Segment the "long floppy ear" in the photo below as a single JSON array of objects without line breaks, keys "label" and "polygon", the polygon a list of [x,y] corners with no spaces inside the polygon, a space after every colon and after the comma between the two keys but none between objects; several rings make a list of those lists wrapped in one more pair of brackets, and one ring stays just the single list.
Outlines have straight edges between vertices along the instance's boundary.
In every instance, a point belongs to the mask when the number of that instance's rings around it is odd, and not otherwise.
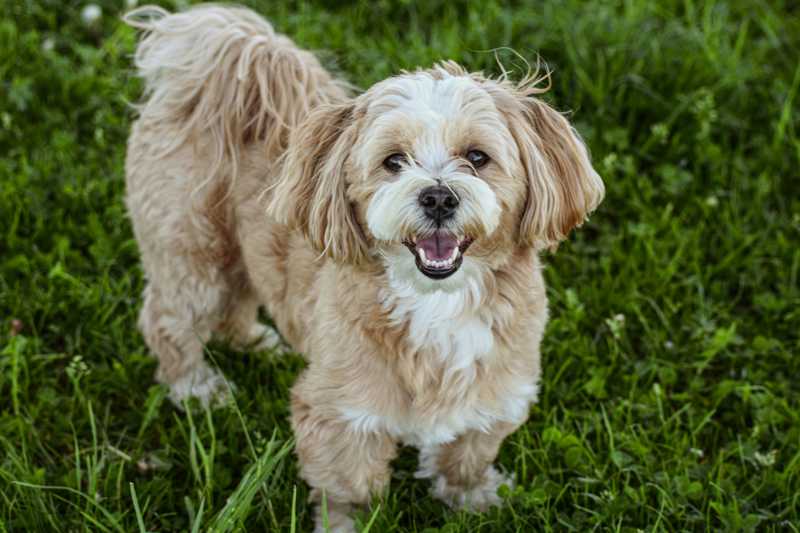
[{"label": "long floppy ear", "polygon": [[267,209],[269,215],[290,228],[301,230],[316,250],[338,261],[353,263],[361,263],[368,256],[368,246],[352,205],[347,196],[347,186],[348,156],[357,135],[353,119],[353,103],[319,105],[291,134],[288,148],[285,154],[280,178],[272,191],[272,196]]},{"label": "long floppy ear", "polygon": [[586,218],[602,201],[605,191],[603,182],[591,164],[588,152],[582,140],[564,116],[531,94],[544,91],[529,86],[516,89],[513,94],[516,101],[516,109],[507,114],[511,132],[517,142],[528,182],[526,205],[520,223],[520,240],[523,244],[533,246],[554,247],[567,236],[572,229],[582,224]]}]

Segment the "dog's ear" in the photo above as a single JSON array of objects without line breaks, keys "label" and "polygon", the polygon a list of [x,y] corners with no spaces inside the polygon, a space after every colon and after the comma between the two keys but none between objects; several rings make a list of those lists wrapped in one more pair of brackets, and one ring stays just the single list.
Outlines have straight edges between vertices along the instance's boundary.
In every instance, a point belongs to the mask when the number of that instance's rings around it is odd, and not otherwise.
[{"label": "dog's ear", "polygon": [[544,102],[531,95],[544,91],[529,85],[525,86],[526,82],[514,88],[508,88],[505,92],[505,106],[499,107],[507,117],[510,130],[519,148],[521,160],[527,179],[527,198],[519,229],[520,242],[524,245],[553,248],[568,235],[573,228],[582,224],[590,212],[594,210],[603,198],[605,190],[601,178],[592,167],[587,149],[578,134],[563,116]]},{"label": "dog's ear", "polygon": [[353,118],[353,103],[320,105],[292,132],[284,158],[280,177],[272,192],[267,213],[291,229],[300,229],[316,250],[338,261],[352,263],[361,263],[368,255],[368,246],[352,205],[347,196],[347,174],[349,166],[348,155],[356,139],[357,133]]}]

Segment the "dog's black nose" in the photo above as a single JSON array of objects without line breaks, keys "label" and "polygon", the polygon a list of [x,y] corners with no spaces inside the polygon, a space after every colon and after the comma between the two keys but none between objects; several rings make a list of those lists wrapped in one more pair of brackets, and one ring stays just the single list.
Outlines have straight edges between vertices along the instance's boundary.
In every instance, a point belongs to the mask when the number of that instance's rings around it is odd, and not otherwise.
[{"label": "dog's black nose", "polygon": [[422,190],[419,197],[419,202],[427,216],[437,221],[445,220],[453,216],[459,204],[459,200],[451,190],[444,186],[439,185],[428,187]]}]

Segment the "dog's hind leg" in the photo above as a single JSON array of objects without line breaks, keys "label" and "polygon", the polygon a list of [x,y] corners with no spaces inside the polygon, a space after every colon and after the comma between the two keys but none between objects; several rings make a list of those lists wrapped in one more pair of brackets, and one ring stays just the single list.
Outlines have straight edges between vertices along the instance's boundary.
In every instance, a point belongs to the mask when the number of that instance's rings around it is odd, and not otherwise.
[{"label": "dog's hind leg", "polygon": [[210,338],[215,319],[219,312],[219,304],[224,287],[216,287],[195,279],[184,278],[176,285],[166,290],[150,281],[144,292],[144,304],[140,315],[139,326],[150,349],[159,361],[156,380],[169,386],[171,400],[180,408],[185,399],[195,397],[204,405],[223,403],[230,397],[230,386],[222,375],[204,361],[203,346]]},{"label": "dog's hind leg", "polygon": [[279,353],[283,353],[281,337],[274,329],[258,321],[258,312],[260,301],[254,291],[247,285],[237,283],[238,287],[226,297],[223,309],[223,320],[216,329],[217,333],[230,342],[234,348],[242,350],[275,350]]}]

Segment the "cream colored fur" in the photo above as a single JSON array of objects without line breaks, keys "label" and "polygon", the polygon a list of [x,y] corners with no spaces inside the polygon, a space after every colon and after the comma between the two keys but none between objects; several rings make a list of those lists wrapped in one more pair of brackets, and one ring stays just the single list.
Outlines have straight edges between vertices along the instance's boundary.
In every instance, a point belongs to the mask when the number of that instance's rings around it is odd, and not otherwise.
[{"label": "cream colored fur", "polygon": [[[301,474],[312,488],[311,498],[318,503],[325,491],[333,530],[352,531],[349,510],[386,491],[398,442],[422,448],[419,476],[433,479],[433,494],[454,506],[482,509],[500,502],[495,489],[508,480],[491,465],[504,438],[527,419],[530,404],[536,400],[540,371],[539,346],[547,320],[547,303],[538,250],[556,245],[600,203],[604,190],[581,140],[563,117],[534,96],[543,91],[534,76],[518,82],[471,73],[450,62],[392,77],[355,96],[307,53],[247,9],[200,5],[177,15],[150,6],[132,11],[125,20],[144,31],[134,61],[145,82],[145,95],[127,147],[127,201],[147,280],[139,326],[159,363],[156,379],[168,385],[176,404],[192,395],[211,403],[231,393],[225,379],[203,361],[203,344],[217,333],[242,346],[272,347],[280,342],[276,333],[257,323],[258,306],[265,306],[286,341],[309,360],[292,391],[292,419]],[[447,232],[467,247],[460,268],[444,280],[423,274],[406,245],[435,231]],[[460,201],[453,217],[436,223],[419,207],[420,190],[431,185],[445,186]],[[490,162],[478,169],[466,158],[472,149],[487,153]],[[386,168],[382,162],[395,152],[406,155],[399,171]]]}]

